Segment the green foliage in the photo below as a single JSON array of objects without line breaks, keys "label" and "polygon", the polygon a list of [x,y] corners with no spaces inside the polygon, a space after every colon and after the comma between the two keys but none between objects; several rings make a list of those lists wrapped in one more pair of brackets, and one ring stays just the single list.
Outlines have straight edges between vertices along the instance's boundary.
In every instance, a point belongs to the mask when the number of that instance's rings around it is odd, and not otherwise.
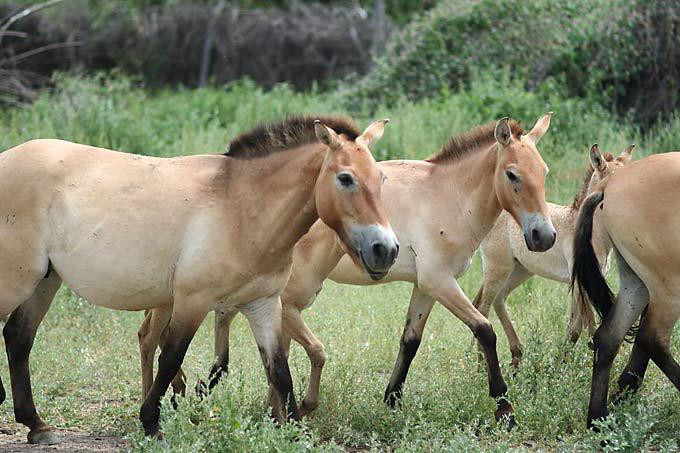
[{"label": "green foliage", "polygon": [[369,99],[372,105],[392,104],[402,96],[414,101],[445,95],[450,90],[463,86],[476,74],[500,67],[508,68],[514,77],[530,88],[550,78],[558,79],[565,93],[585,97],[625,114],[630,110],[645,124],[652,122],[658,114],[668,115],[680,102],[677,85],[680,57],[680,8],[676,2],[649,2],[642,0],[529,0],[477,1],[444,0],[432,11],[415,20],[396,38],[373,70],[359,81],[347,86],[352,96]]}]

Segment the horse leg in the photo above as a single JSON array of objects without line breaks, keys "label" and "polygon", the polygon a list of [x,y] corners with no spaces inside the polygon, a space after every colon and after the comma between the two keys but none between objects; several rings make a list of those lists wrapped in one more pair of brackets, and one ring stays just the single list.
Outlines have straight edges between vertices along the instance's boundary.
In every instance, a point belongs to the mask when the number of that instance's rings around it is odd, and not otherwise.
[{"label": "horse leg", "polygon": [[[272,415],[281,414],[283,413],[283,408],[280,403],[275,387],[271,384],[270,384],[267,398],[269,406],[272,410]],[[281,339],[282,348],[283,348],[286,359],[288,361],[291,342],[291,337],[286,333],[284,328],[282,332]]]},{"label": "horse leg", "polygon": [[390,407],[394,408],[401,397],[405,380],[412,362],[416,354],[420,344],[424,328],[430,313],[435,303],[434,299],[414,285],[408,309],[407,316],[400,342],[400,349],[386,390],[384,396],[384,402]]},{"label": "horse leg", "polygon": [[[512,357],[511,365],[516,368],[520,364],[523,351],[523,346],[516,332],[505,302],[509,294],[533,275],[522,266],[517,264],[503,286],[501,292],[493,299],[494,309],[505,332],[509,345]],[[488,310],[487,313],[482,313],[488,318]]]},{"label": "horse leg", "polygon": [[[172,399],[173,405],[176,409],[176,402],[174,396],[177,395],[185,396],[186,388],[186,376],[181,366],[171,382],[171,386],[173,390],[173,395]],[[160,340],[159,344],[162,350],[166,342],[168,331],[169,319],[171,315],[170,311],[167,322],[161,318],[156,322],[160,331]],[[159,326],[165,326],[161,329]],[[156,317],[160,318],[160,314]]]},{"label": "horse leg", "polygon": [[654,362],[663,372],[675,386],[680,391],[680,366],[670,353],[670,338],[675,324],[680,314],[677,307],[671,305],[673,301],[668,302],[655,299],[656,305],[650,305],[644,317],[645,328],[639,332],[638,336],[640,345]]},{"label": "horse leg", "polygon": [[608,415],[607,402],[610,372],[612,364],[625,337],[630,328],[649,302],[649,294],[645,285],[622,258],[617,253],[617,259],[619,266],[620,290],[615,304],[605,318],[593,337],[594,349],[594,362],[587,423],[589,428],[593,428],[593,421],[604,418]]},{"label": "horse leg", "polygon": [[650,328],[645,314],[643,314],[640,329],[636,338],[627,364],[618,379],[618,390],[612,398],[613,402],[617,403],[623,400],[626,396],[636,393],[641,385],[649,363],[650,356],[642,345],[641,339],[647,335],[645,331]]},{"label": "horse leg", "polygon": [[160,344],[162,334],[166,329],[169,322],[172,311],[172,307],[157,307],[159,308],[145,311],[145,318],[138,332],[138,338],[142,375],[142,401],[145,399],[151,387],[153,380],[153,366],[155,353]]},{"label": "horse leg", "polygon": [[[287,359],[281,342],[282,330],[282,308],[279,296],[257,300],[241,307],[241,311],[246,315],[256,340],[269,382],[274,388],[277,396],[281,402],[281,406],[285,408],[285,418],[300,419],[293,391],[293,385]],[[284,418],[281,413],[273,413],[282,422]]]},{"label": "horse leg", "polygon": [[320,386],[321,373],[326,360],[326,356],[323,345],[314,335],[302,318],[299,308],[291,304],[286,304],[283,309],[283,324],[286,334],[304,347],[310,361],[311,368],[308,386],[300,408],[300,418],[312,412],[318,407]]},{"label": "horse leg", "polygon": [[208,391],[212,390],[219,382],[223,375],[228,373],[229,355],[229,344],[230,326],[234,318],[239,311],[235,309],[218,309],[215,313],[214,335],[215,361],[210,371],[209,380]]},{"label": "horse leg", "polygon": [[9,365],[15,417],[16,421],[23,424],[29,428],[28,442],[34,444],[54,444],[60,442],[50,426],[44,423],[37,413],[33,399],[30,377],[29,357],[38,328],[49,308],[55,295],[61,284],[61,280],[53,270],[47,277],[40,281],[32,296],[28,299],[12,313],[3,330]]},{"label": "horse leg", "polygon": [[[202,306],[200,300],[193,304],[187,300],[180,300],[176,297],[166,339],[159,357],[157,374],[151,387],[140,409],[140,419],[144,427],[145,435],[163,439],[163,434],[159,429],[160,406],[161,400],[170,384],[179,371],[188,348],[198,328],[208,312],[194,308]],[[182,307],[193,307],[188,310]]]},{"label": "horse leg", "polygon": [[490,322],[472,304],[453,277],[449,277],[445,281],[442,275],[440,281],[430,281],[432,286],[428,289],[428,293],[468,326],[482,346],[487,364],[489,387],[490,396],[497,401],[497,409],[494,414],[497,421],[507,417],[510,429],[514,426],[513,408],[507,398],[507,385],[502,375],[499,364],[496,347],[496,336]]}]

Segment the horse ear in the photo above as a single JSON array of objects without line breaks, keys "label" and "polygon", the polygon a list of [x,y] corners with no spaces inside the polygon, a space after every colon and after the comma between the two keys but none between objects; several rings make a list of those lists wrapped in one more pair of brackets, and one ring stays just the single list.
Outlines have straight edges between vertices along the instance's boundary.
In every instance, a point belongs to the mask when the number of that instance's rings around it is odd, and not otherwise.
[{"label": "horse ear", "polygon": [[511,141],[512,133],[509,124],[509,117],[505,117],[497,122],[494,133],[495,138],[498,143],[505,147],[509,145]]},{"label": "horse ear", "polygon": [[536,145],[539,141],[547,131],[550,125],[551,115],[552,117],[553,112],[547,112],[537,121],[535,125],[529,133],[524,135],[529,139]]},{"label": "horse ear", "polygon": [[327,126],[322,123],[318,119],[314,121],[315,131],[317,137],[319,141],[323,143],[333,150],[341,148],[341,143],[340,139],[338,135],[334,130]]},{"label": "horse ear", "polygon": [[369,147],[376,141],[380,139],[383,135],[385,126],[389,123],[390,119],[384,119],[373,122],[369,125],[365,130],[355,141],[363,144],[367,147]]},{"label": "horse ear", "polygon": [[590,150],[590,161],[592,168],[596,171],[601,174],[606,171],[607,167],[608,167],[607,163],[605,159],[600,152],[597,144],[593,144]]},{"label": "horse ear", "polygon": [[632,159],[632,153],[635,146],[634,144],[630,144],[630,145],[626,147],[622,153],[617,159],[618,160],[624,164],[625,164],[629,163]]}]

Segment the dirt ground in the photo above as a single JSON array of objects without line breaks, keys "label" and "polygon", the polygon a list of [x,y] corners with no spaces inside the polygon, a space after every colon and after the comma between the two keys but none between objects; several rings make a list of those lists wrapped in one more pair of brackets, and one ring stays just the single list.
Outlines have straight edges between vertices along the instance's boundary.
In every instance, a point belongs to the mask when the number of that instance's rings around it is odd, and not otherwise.
[{"label": "dirt ground", "polygon": [[0,452],[45,452],[49,451],[56,452],[78,452],[125,451],[131,449],[131,444],[127,441],[121,438],[113,436],[94,435],[85,431],[59,430],[57,432],[61,443],[54,445],[32,445],[27,442],[27,429],[6,429],[0,429]]}]

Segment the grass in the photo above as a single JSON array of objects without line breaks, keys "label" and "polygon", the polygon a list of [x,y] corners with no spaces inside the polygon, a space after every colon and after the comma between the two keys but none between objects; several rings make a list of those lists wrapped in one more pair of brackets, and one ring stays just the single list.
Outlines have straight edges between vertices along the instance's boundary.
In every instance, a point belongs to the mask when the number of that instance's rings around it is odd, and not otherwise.
[{"label": "grass", "polygon": [[[397,351],[411,287],[403,283],[361,288],[327,283],[316,304],[303,315],[325,346],[329,357],[322,380],[321,405],[312,419],[280,429],[268,420],[264,406],[266,381],[253,338],[243,317],[236,317],[232,331],[231,374],[205,402],[189,396],[174,411],[166,398],[161,420],[169,444],[176,451],[395,449],[399,451],[505,451],[509,449],[598,450],[602,438],[610,439],[610,450],[675,449],[680,441],[679,395],[670,382],[652,365],[640,394],[615,410],[599,436],[584,430],[592,355],[582,339],[564,363],[562,359],[569,303],[566,286],[534,278],[510,295],[509,305],[525,347],[525,360],[514,377],[509,369],[510,355],[502,329],[494,319],[502,365],[519,424],[511,434],[493,422],[494,402],[487,396],[487,375],[478,368],[469,330],[442,307],[435,306],[407,381],[402,410],[390,411],[381,401]],[[149,93],[124,80],[63,78],[58,82],[63,90],[42,96],[30,109],[0,111],[0,149],[5,149],[31,138],[51,136],[134,152],[164,156],[224,150],[229,137],[252,126],[259,119],[274,119],[293,111],[337,113],[335,95],[319,93],[297,94],[282,86],[268,94],[245,82],[223,89]],[[372,118],[389,116],[393,121],[375,152],[380,157],[422,158],[434,152],[449,134],[507,114],[530,124],[546,110],[555,110],[553,126],[539,146],[551,170],[548,180],[548,200],[569,203],[585,171],[588,145],[596,140],[604,150],[617,152],[632,140],[639,144],[636,153],[666,150],[680,139],[680,119],[676,118],[641,138],[634,127],[616,122],[609,113],[582,100],[560,99],[547,88],[531,93],[503,75],[478,79],[465,90],[436,101],[417,103],[402,102],[395,108],[357,117],[363,126]],[[143,315],[93,307],[63,287],[38,334],[32,357],[33,382],[37,407],[44,419],[56,426],[126,436],[138,451],[160,451],[166,447],[144,438],[138,420],[140,381],[136,334]],[[206,375],[212,360],[212,314],[195,337],[185,361],[190,386]],[[303,350],[294,345],[290,362],[298,395],[305,389],[309,366]],[[467,294],[473,297],[482,279],[478,257],[461,282]],[[14,423],[10,398],[0,408],[0,422]],[[619,372],[631,347],[625,345],[615,367]],[[1,365],[0,375],[8,385],[7,366]],[[675,352],[680,339],[672,339]]]}]

